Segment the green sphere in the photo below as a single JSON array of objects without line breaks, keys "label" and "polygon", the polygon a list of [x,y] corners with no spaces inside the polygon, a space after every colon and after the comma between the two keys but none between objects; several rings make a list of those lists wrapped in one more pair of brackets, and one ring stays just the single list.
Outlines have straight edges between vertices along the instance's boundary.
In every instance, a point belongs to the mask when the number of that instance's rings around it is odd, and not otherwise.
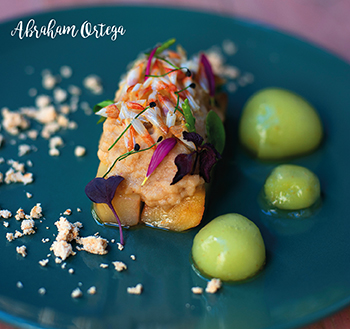
[{"label": "green sphere", "polygon": [[255,224],[242,215],[231,213],[217,217],[200,230],[195,237],[192,248],[192,255],[195,265],[203,274],[226,281],[240,281],[252,277],[262,268],[265,263],[265,247],[263,239],[259,230]]},{"label": "green sphere", "polygon": [[264,192],[269,203],[280,209],[291,210],[295,210],[307,208],[313,205],[320,197],[320,183],[318,177],[308,169],[301,166],[293,165],[280,165],[273,170],[267,179],[264,186]]},{"label": "green sphere", "polygon": [[323,130],[320,118],[313,106],[300,96],[287,90],[276,88],[268,88],[255,93],[247,102],[244,107],[239,124],[239,137],[242,144],[257,157],[261,159],[280,159],[307,153],[317,148],[321,141],[323,134]]}]

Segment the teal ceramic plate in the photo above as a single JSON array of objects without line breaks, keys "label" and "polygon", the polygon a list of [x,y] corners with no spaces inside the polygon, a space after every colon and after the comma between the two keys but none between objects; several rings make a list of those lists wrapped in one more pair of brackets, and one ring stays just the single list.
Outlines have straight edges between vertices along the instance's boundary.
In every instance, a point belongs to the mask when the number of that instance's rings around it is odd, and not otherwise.
[{"label": "teal ceramic plate", "polygon": [[[25,169],[34,174],[34,184],[0,184],[0,207],[14,213],[21,206],[27,214],[36,203],[41,203],[45,220],[36,221],[37,233],[8,243],[5,234],[20,229],[15,218],[8,219],[9,227],[0,226],[0,319],[23,328],[199,328],[280,329],[294,328],[313,322],[345,306],[350,302],[349,211],[348,202],[349,172],[347,162],[350,92],[350,67],[339,59],[309,44],[268,28],[230,18],[195,12],[147,7],[106,7],[81,9],[50,13],[22,19],[24,26],[32,17],[39,28],[55,18],[56,25],[81,26],[85,20],[95,24],[123,26],[127,32],[113,41],[108,35],[101,38],[59,35],[54,39],[45,36],[20,39],[18,33],[12,37],[10,33],[18,24],[19,19],[0,25],[0,69],[1,75],[0,106],[13,110],[34,105],[34,98],[27,93],[34,87],[39,94],[53,94],[42,87],[42,70],[49,69],[56,76],[63,65],[69,65],[73,71],[71,78],[61,78],[60,87],[67,91],[69,84],[82,88],[77,110],[68,117],[79,126],[75,129],[63,129],[56,133],[65,141],[58,157],[48,156],[48,141],[42,138],[22,140],[1,130],[5,139],[0,154],[5,160],[0,166],[0,171],[4,173],[9,167],[7,160],[12,159],[25,163],[31,159],[33,166]],[[217,216],[229,212],[241,213],[257,223],[266,242],[267,263],[263,272],[253,280],[242,284],[225,284],[218,294],[192,295],[191,286],[205,286],[207,281],[195,274],[190,265],[190,250],[197,228],[184,233],[175,233],[144,227],[125,230],[126,246],[122,252],[111,242],[108,255],[101,256],[80,252],[67,259],[65,269],[51,257],[47,267],[41,267],[37,261],[46,258],[56,230],[54,223],[67,208],[74,210],[69,221],[81,221],[84,226],[80,234],[86,236],[98,232],[105,238],[118,240],[118,230],[98,226],[90,215],[90,202],[84,194],[85,184],[94,177],[98,163],[96,152],[101,131],[94,116],[86,114],[86,107],[113,96],[126,65],[141,51],[174,36],[190,54],[215,46],[220,48],[224,40],[232,40],[237,48],[237,53],[226,57],[228,64],[236,66],[245,78],[230,81],[230,90],[238,89],[230,93],[226,125],[228,141],[223,160],[217,168],[202,225]],[[322,184],[323,206],[310,218],[303,220],[288,220],[266,217],[259,209],[258,196],[266,176],[275,164],[258,162],[246,156],[237,145],[237,123],[243,104],[253,92],[267,86],[277,86],[293,90],[306,98],[318,109],[325,127],[326,136],[320,149],[311,155],[290,161],[308,167],[318,175]],[[83,79],[92,73],[102,78],[103,94],[95,95],[82,86]],[[117,273],[110,262],[116,260],[124,261],[129,267],[126,272]],[[126,289],[142,282],[144,289],[142,295],[128,295]],[[18,157],[18,147],[21,143],[34,146],[29,154]],[[79,159],[73,155],[76,145],[86,146],[87,154]],[[28,256],[24,258],[16,253],[16,246],[27,245]],[[78,299],[71,298],[71,292],[79,286],[84,295]],[[95,285],[98,293],[89,296],[87,289]],[[47,291],[43,296],[37,292],[42,286]],[[100,268],[101,263],[109,264],[108,268]],[[33,198],[27,198],[26,192],[30,192]],[[43,244],[43,238],[51,241]],[[134,253],[136,260],[129,258]],[[16,286],[20,280],[22,288]]]}]

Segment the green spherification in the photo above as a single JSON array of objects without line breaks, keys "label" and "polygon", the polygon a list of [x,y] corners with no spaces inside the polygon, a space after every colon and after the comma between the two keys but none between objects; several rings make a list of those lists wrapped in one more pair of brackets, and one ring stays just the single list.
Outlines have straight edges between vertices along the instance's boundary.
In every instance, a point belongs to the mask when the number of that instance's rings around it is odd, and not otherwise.
[{"label": "green spherification", "polygon": [[313,205],[320,197],[320,183],[318,177],[312,172],[306,168],[295,165],[280,165],[274,169],[267,179],[264,186],[264,191],[267,199],[271,204],[280,209],[291,210],[295,210],[307,208]]},{"label": "green spherification", "polygon": [[192,256],[196,267],[204,274],[226,281],[237,281],[246,279],[255,275],[263,266],[265,262],[265,247],[263,239],[259,230],[255,224],[242,215],[232,213],[217,217],[199,231],[195,237],[192,248]]},{"label": "green spherification", "polygon": [[279,159],[298,155],[312,151],[319,145],[323,135],[323,128],[319,117],[313,106],[300,96],[287,90],[276,88],[268,88],[260,91],[253,95],[247,102],[244,107],[240,121],[239,128],[239,135],[241,143],[250,151],[260,159]]}]

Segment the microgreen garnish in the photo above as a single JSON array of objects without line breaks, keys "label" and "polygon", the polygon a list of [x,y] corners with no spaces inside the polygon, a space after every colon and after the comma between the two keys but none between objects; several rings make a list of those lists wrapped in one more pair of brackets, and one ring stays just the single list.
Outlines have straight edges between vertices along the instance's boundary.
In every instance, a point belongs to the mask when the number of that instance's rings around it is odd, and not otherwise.
[{"label": "microgreen garnish", "polygon": [[[141,152],[146,151],[154,147],[159,142],[157,142],[148,147],[143,149],[141,149],[138,147],[134,148],[134,149],[123,154],[116,158],[105,174],[103,176],[104,179],[110,172],[117,162],[123,160],[129,156],[134,154],[137,153]],[[140,144],[137,144],[134,146],[138,145]]]},{"label": "microgreen garnish", "polygon": [[179,108],[180,94],[180,93],[189,88],[195,89],[196,85],[195,83],[191,83],[191,84],[184,88],[180,90],[174,92],[177,96],[177,102],[175,107],[174,114],[177,110],[178,111],[183,115],[184,115],[183,111]]},{"label": "microgreen garnish", "polygon": [[169,74],[179,70],[187,69],[185,70],[190,71],[185,67],[179,67],[175,68],[163,74],[159,75],[155,75],[147,74],[146,72],[145,77],[153,77],[157,78],[162,77],[169,75]]},{"label": "microgreen garnish", "polygon": [[[114,103],[112,100],[105,100],[95,105],[93,108],[94,113],[96,113],[103,108]],[[97,123],[99,123],[103,122],[106,118],[104,117],[100,117],[100,118]]]},{"label": "microgreen garnish", "polygon": [[[121,138],[125,133],[131,126],[133,122],[133,120],[131,120],[131,121],[123,131],[114,142],[109,148],[108,150],[111,150]],[[136,115],[133,119],[136,119],[141,115],[149,108],[152,106],[149,105]]]},{"label": "microgreen garnish", "polygon": [[212,103],[213,102],[215,94],[215,77],[213,73],[211,65],[209,61],[205,55],[203,54],[201,54],[200,61],[202,64],[204,68],[206,77],[207,77],[208,82],[209,86],[209,92],[211,99]]},{"label": "microgreen garnish", "polygon": [[171,185],[175,184],[188,174],[194,174],[197,172],[204,178],[205,182],[210,183],[210,172],[215,163],[221,158],[220,153],[216,150],[212,144],[208,143],[203,143],[203,139],[198,133],[192,132],[188,132],[184,131],[183,136],[185,140],[193,142],[196,146],[196,150],[188,154],[179,154],[175,159],[175,164],[178,170],[172,181]]},{"label": "microgreen garnish", "polygon": [[223,125],[222,121],[216,112],[212,110],[210,110],[206,118],[206,129],[208,140],[208,142],[212,144],[221,155],[224,149],[226,136],[225,131],[224,125]]},{"label": "microgreen garnish", "polygon": [[164,140],[160,143],[159,144],[153,154],[150,162],[146,176],[144,180],[141,185],[142,186],[143,186],[149,177],[162,161],[169,152],[173,149],[177,142],[176,138],[172,137]]},{"label": "microgreen garnish", "polygon": [[88,197],[92,202],[97,203],[103,203],[107,204],[115,216],[118,223],[120,235],[120,243],[124,246],[124,242],[121,222],[112,203],[118,185],[122,182],[124,178],[120,176],[112,176],[107,179],[100,177],[95,178],[88,183],[85,188],[85,192]]},{"label": "microgreen garnish", "polygon": [[190,108],[188,99],[186,98],[182,106],[183,114],[185,118],[186,123],[185,126],[188,130],[190,132],[196,132],[195,123],[195,118],[192,113],[191,108]]},{"label": "microgreen garnish", "polygon": [[173,45],[176,41],[176,39],[174,38],[168,40],[158,47],[155,53],[155,55],[157,55],[161,53],[166,49]]}]

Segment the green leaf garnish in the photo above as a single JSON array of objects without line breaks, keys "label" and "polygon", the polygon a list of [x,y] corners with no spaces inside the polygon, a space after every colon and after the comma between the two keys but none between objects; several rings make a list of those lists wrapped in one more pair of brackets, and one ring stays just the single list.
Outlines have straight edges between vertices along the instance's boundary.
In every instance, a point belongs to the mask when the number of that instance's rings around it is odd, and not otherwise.
[{"label": "green leaf garnish", "polygon": [[174,38],[168,40],[158,47],[155,53],[155,55],[157,55],[161,53],[166,49],[168,48],[176,42],[176,39]]},{"label": "green leaf garnish", "polygon": [[[95,105],[93,108],[94,113],[96,113],[103,108],[114,103],[112,100],[105,100]],[[97,120],[97,124],[104,122],[107,119],[104,117],[100,117],[98,121]]]},{"label": "green leaf garnish", "polygon": [[186,123],[185,125],[189,132],[196,132],[195,125],[195,119],[190,108],[188,99],[186,98],[182,106],[183,113],[186,121]]},{"label": "green leaf garnish", "polygon": [[100,110],[105,107],[114,103],[112,100],[105,100],[95,105],[93,108],[94,113],[98,112]]},{"label": "green leaf garnish", "polygon": [[208,142],[212,144],[221,155],[224,149],[226,136],[225,131],[224,125],[223,125],[222,121],[216,112],[212,110],[210,110],[206,118],[206,128],[208,140]]}]

